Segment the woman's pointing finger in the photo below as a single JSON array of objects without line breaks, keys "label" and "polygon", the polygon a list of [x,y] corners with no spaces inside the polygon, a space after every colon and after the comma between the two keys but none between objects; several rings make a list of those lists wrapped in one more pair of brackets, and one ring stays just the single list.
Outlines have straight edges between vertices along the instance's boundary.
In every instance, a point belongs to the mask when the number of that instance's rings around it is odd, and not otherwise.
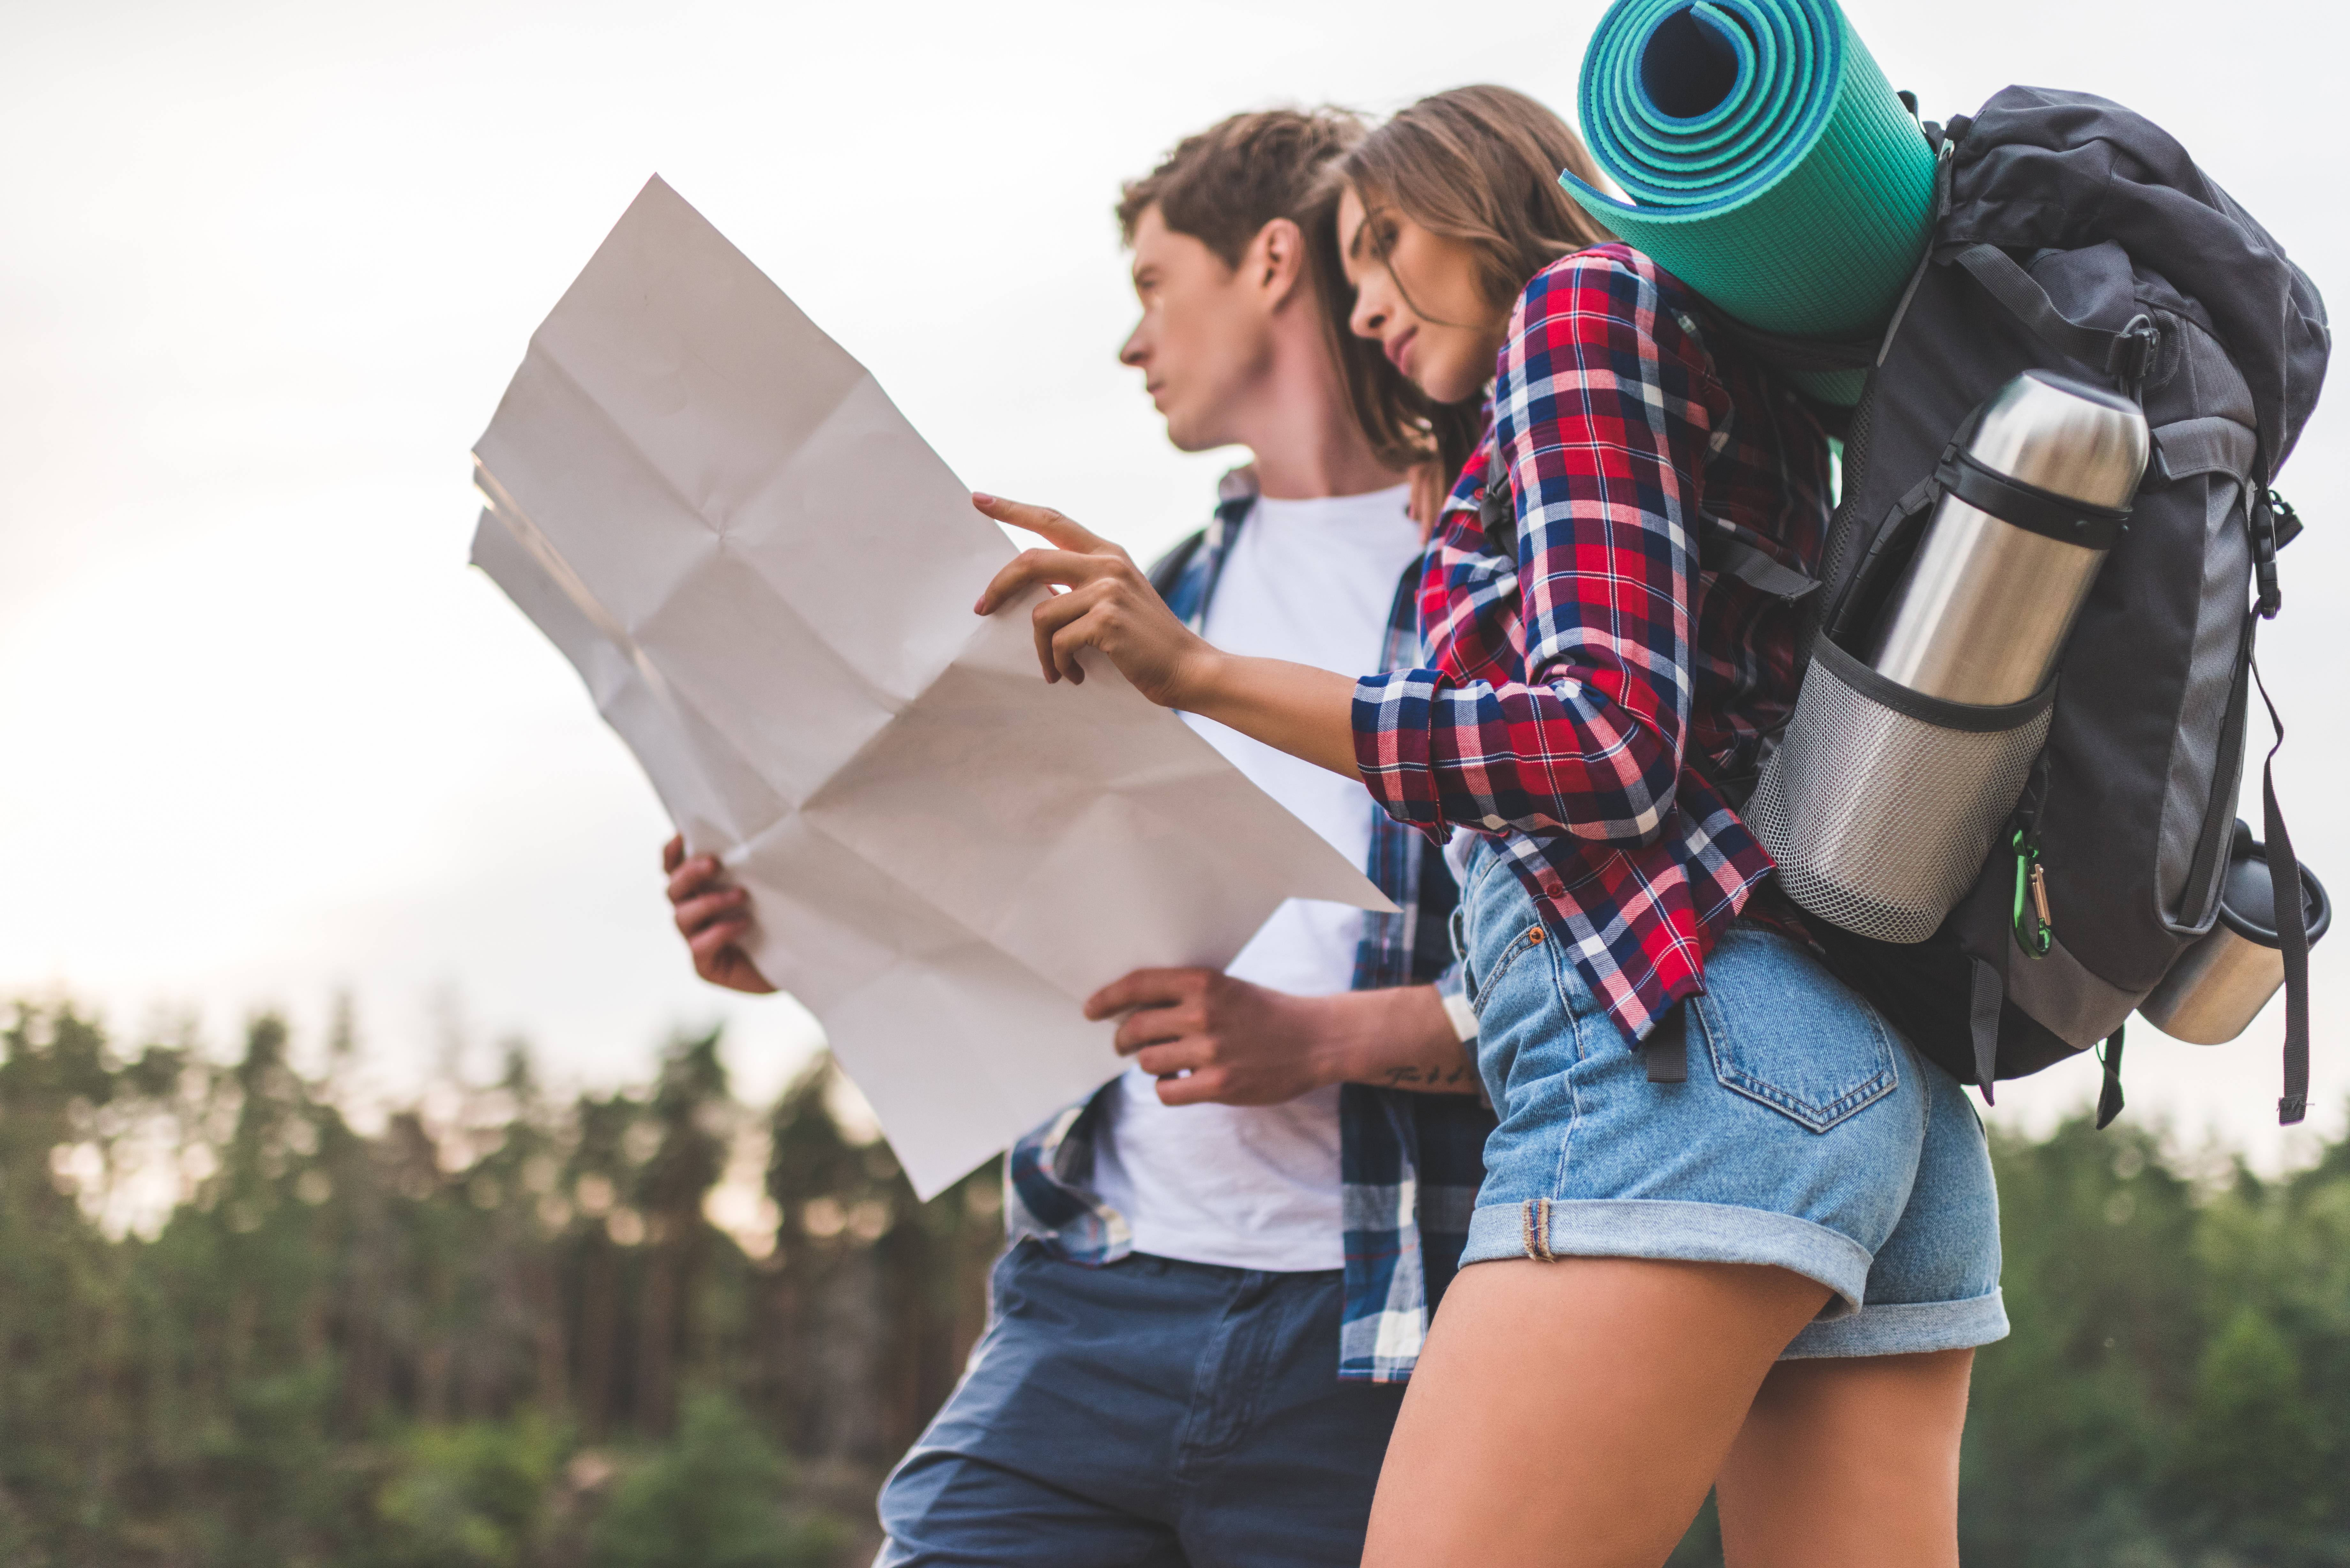
[{"label": "woman's pointing finger", "polygon": [[994,520],[1038,535],[1060,548],[1087,554],[1103,553],[1114,548],[1102,539],[1056,510],[974,492],[972,498],[975,508]]}]

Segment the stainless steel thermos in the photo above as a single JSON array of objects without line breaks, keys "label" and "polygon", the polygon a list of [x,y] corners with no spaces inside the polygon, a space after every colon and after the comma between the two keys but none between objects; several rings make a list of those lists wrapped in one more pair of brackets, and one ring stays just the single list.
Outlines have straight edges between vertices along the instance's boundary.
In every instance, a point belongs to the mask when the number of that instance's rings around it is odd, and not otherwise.
[{"label": "stainless steel thermos", "polygon": [[[2138,1004],[2141,1014],[2171,1037],[2196,1044],[2221,1044],[2241,1035],[2283,983],[2284,974],[2267,851],[2240,822],[2222,889],[2219,918],[2210,931],[2179,954],[2159,984]],[[2313,946],[2330,925],[2330,901],[2304,863],[2300,868],[2305,929]]]},{"label": "stainless steel thermos", "polygon": [[2094,513],[2117,513],[2131,502],[2148,459],[2149,431],[2140,408],[2126,397],[2061,376],[2033,369],[2007,383],[1984,407],[1894,602],[1869,662],[1884,676],[1920,694],[1969,705],[1997,706],[2021,701],[2042,690],[2062,649],[2066,634],[2119,527],[2118,517],[2100,518]]},{"label": "stainless steel thermos", "polygon": [[[1836,926],[1880,940],[1910,944],[1929,939],[1971,885],[2015,805],[2054,722],[2054,672],[2069,630],[2107,554],[2117,542],[2149,452],[2147,424],[2134,401],[2054,374],[2032,370],[2002,386],[1960,430],[1933,473],[1941,495],[1877,626],[1878,635],[1854,647],[1819,639],[1791,719],[1750,800],[1747,815],[1795,903]],[[1908,539],[1907,522],[1872,549]]]}]

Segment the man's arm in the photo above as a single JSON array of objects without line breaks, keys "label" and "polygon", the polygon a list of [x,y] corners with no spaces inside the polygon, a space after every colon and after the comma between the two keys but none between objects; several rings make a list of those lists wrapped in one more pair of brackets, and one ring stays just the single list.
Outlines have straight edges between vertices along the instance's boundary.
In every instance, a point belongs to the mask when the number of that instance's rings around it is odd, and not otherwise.
[{"label": "man's arm", "polygon": [[1427,1092],[1472,1094],[1480,1088],[1471,1047],[1462,1040],[1453,1014],[1433,984],[1314,997],[1295,996],[1197,968],[1137,971],[1088,1000],[1086,1016],[1099,1020],[1125,1012],[1115,1037],[1117,1050],[1159,1078],[1159,1097],[1169,1106],[1205,1103],[1258,1106],[1284,1103],[1326,1085],[1352,1082]]},{"label": "man's arm", "polygon": [[[1326,1085],[1350,1082],[1435,1093],[1477,1093],[1473,1049],[1436,986],[1426,985],[1302,998],[1232,979],[1214,970],[1195,969],[1137,971],[1090,998],[1085,1014],[1097,1021],[1127,1012],[1115,1036],[1117,1050],[1159,1077],[1159,1094],[1165,1104],[1279,1105]],[[774,991],[739,944],[751,924],[746,892],[728,881],[714,857],[686,857],[681,836],[664,846],[663,864],[678,929],[688,941],[698,974],[713,983],[754,994]]]},{"label": "man's arm", "polygon": [[676,927],[688,943],[698,975],[714,984],[753,994],[772,993],[775,989],[759,971],[739,943],[752,924],[747,891],[729,881],[714,856],[687,857],[681,834],[663,846],[662,863]]}]

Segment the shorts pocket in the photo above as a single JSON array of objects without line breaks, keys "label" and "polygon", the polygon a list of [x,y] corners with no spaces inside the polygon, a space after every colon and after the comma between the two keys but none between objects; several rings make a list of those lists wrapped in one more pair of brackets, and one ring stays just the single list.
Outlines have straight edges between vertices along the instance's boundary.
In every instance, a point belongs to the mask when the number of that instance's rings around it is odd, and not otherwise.
[{"label": "shorts pocket", "polygon": [[1898,1071],[1892,1035],[1874,1008],[1832,977],[1814,958],[1788,939],[1735,927],[1718,945],[1707,967],[1709,992],[1690,1002],[1706,1039],[1716,1077],[1723,1087],[1785,1116],[1813,1133],[1825,1133],[1898,1087]]},{"label": "shorts pocket", "polygon": [[1471,1010],[1482,1017],[1485,1002],[1513,967],[1530,954],[1534,954],[1551,940],[1545,927],[1537,919],[1530,922],[1515,935],[1488,964],[1471,964],[1466,976]]}]

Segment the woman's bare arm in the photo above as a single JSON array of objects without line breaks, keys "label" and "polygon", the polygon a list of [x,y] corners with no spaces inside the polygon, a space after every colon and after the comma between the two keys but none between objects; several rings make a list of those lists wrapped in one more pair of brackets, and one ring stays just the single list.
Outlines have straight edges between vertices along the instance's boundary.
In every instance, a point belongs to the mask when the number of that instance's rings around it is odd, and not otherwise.
[{"label": "woman's bare arm", "polygon": [[1150,701],[1206,716],[1295,756],[1357,781],[1352,722],[1354,679],[1305,665],[1225,654],[1194,634],[1171,613],[1128,554],[1054,510],[974,493],[974,505],[995,520],[1042,535],[1056,548],[1024,552],[997,574],[973,608],[986,615],[1038,584],[1068,589],[1036,605],[1031,618],[1041,667],[1046,681],[1085,679],[1078,650],[1097,648]]}]

